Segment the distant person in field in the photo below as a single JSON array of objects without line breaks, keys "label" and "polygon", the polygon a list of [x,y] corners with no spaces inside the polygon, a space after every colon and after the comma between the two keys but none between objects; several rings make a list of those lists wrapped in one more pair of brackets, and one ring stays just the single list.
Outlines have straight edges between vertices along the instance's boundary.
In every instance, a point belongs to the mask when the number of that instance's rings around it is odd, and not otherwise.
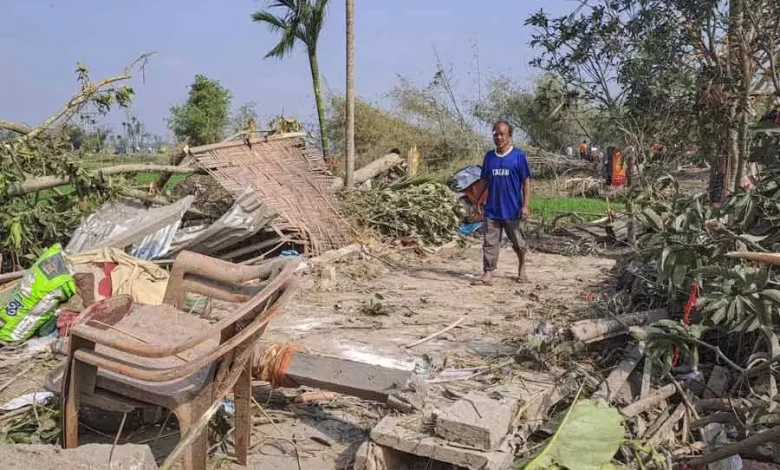
[{"label": "distant person in field", "polygon": [[487,199],[484,209],[483,277],[476,284],[493,285],[493,273],[496,269],[499,256],[502,233],[506,233],[518,258],[518,281],[522,283],[528,282],[526,271],[526,256],[527,244],[523,230],[523,221],[530,216],[530,170],[525,153],[512,145],[513,130],[511,125],[504,121],[498,121],[493,128],[493,139],[496,147],[485,155],[482,167],[481,179],[486,180]]},{"label": "distant person in field", "polygon": [[580,158],[585,159],[587,159],[588,153],[588,145],[586,140],[583,140],[581,144],[579,146],[579,150]]}]

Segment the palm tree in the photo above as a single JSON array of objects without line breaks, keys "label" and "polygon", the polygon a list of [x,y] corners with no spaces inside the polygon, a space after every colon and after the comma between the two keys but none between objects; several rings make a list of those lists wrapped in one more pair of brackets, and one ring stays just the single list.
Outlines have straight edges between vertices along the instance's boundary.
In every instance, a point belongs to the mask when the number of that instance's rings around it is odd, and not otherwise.
[{"label": "palm tree", "polygon": [[[329,0],[271,0],[268,6],[268,10],[256,12],[252,14],[253,21],[266,24],[272,31],[281,33],[279,43],[266,54],[265,58],[284,58],[291,53],[297,40],[305,46],[310,66],[320,129],[323,155],[327,159],[327,142],[325,132],[325,113],[322,95],[322,87],[317,58],[317,48],[319,36],[324,25],[327,4]],[[270,10],[274,8],[284,10],[283,15],[275,15]]]},{"label": "palm tree", "polygon": [[346,117],[347,121],[346,126],[346,188],[352,188],[354,181],[355,149],[354,145],[355,125],[355,103],[354,72],[354,0],[346,0],[346,28],[347,50],[347,68],[346,73],[347,77],[346,88]]}]

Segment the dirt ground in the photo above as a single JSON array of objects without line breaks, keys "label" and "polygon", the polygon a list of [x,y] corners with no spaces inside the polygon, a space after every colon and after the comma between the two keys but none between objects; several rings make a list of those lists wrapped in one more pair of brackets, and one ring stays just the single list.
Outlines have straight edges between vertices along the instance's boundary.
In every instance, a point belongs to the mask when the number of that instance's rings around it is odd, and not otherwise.
[{"label": "dirt ground", "polygon": [[[491,355],[502,340],[522,337],[543,321],[563,323],[579,315],[588,305],[587,294],[601,294],[614,260],[593,257],[567,257],[536,252],[529,255],[528,273],[531,283],[526,285],[515,283],[517,261],[510,248],[502,249],[495,286],[472,286],[471,282],[481,273],[481,252],[478,244],[467,248],[454,248],[426,258],[391,260],[395,268],[374,259],[337,264],[307,276],[301,293],[284,313],[273,321],[264,339],[271,341],[296,342],[315,352],[391,367],[410,369],[422,366],[424,354],[439,359],[447,355]],[[434,340],[409,350],[402,347],[449,325],[462,317],[467,318],[459,327]]]},{"label": "dirt ground", "polygon": [[[614,260],[594,257],[568,257],[539,253],[531,253],[528,267],[531,284],[521,285],[515,282],[516,267],[514,253],[508,247],[502,250],[496,284],[491,287],[469,285],[481,271],[481,254],[479,245],[466,248],[447,250],[426,258],[395,257],[390,261],[395,267],[374,259],[345,262],[314,270],[304,278],[304,286],[290,307],[270,325],[264,340],[270,342],[295,342],[315,352],[383,366],[424,371],[447,360],[461,364],[482,364],[486,356],[511,355],[513,351],[507,340],[519,340],[545,320],[559,326],[587,314],[591,295],[603,294]],[[305,414],[278,424],[278,431],[268,424],[256,426],[252,442],[260,443],[250,460],[250,468],[298,469],[298,463],[291,443],[275,439],[275,435],[293,436],[306,451],[300,454],[302,469],[344,468],[352,459],[357,446],[381,417],[381,407],[344,397],[324,407],[296,406],[296,412]],[[443,328],[463,317],[467,318],[460,326],[436,339],[411,349],[402,347]],[[330,442],[327,446],[312,440],[311,436]]]},{"label": "dirt ground", "polygon": [[[516,258],[509,247],[502,248],[495,286],[471,286],[481,271],[481,253],[478,243],[467,247],[445,249],[434,255],[386,254],[381,259],[369,258],[306,268],[300,292],[288,308],[272,321],[262,341],[270,343],[297,343],[314,352],[389,367],[425,372],[446,362],[451,366],[480,365],[494,355],[512,356],[513,350],[508,341],[521,339],[543,321],[561,325],[587,315],[594,296],[602,295],[608,287],[613,260],[595,257],[570,257],[534,252],[529,253],[528,273],[531,283],[524,286],[515,282]],[[256,390],[256,398],[273,420],[274,424],[257,408],[249,468],[282,470],[304,468],[308,470],[348,468],[358,446],[387,411],[382,405],[342,396],[324,405],[287,405],[269,401],[268,395]],[[162,461],[179,439],[172,421],[162,432],[160,424],[125,430],[119,443],[149,443],[158,461]],[[46,368],[58,362],[51,357],[20,378],[0,394],[2,403],[24,393],[40,390]],[[116,433],[83,428],[81,442],[112,443]],[[403,347],[451,324],[461,318],[466,318],[458,327],[435,339],[410,349]],[[231,468],[221,451],[229,449],[216,444],[211,468]],[[19,364],[5,371],[18,374],[25,364]]]}]

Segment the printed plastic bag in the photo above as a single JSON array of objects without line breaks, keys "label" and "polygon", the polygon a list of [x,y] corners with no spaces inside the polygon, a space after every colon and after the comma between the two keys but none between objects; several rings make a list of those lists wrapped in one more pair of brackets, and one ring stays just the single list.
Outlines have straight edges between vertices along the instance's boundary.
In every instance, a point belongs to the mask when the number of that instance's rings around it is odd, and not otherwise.
[{"label": "printed plastic bag", "polygon": [[55,310],[59,304],[66,301],[75,294],[75,282],[67,267],[60,244],[56,244],[45,251],[34,265],[26,272],[19,284],[12,288],[0,294],[0,340],[8,342],[26,340],[33,336],[38,329],[55,315]]}]

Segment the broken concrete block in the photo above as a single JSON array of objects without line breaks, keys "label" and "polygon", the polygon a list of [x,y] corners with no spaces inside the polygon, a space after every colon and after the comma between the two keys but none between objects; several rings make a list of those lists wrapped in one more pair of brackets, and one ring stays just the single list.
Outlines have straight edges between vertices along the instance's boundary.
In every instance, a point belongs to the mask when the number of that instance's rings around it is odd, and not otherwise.
[{"label": "broken concrete block", "polygon": [[502,397],[495,399],[481,392],[471,392],[440,413],[436,420],[435,432],[441,437],[453,442],[484,450],[494,450],[507,434],[515,415],[517,401],[509,398]]},{"label": "broken concrete block", "polygon": [[729,370],[725,367],[714,365],[707,384],[707,387],[703,394],[703,398],[707,399],[710,398],[720,398],[725,396],[729,386],[730,378]]},{"label": "broken concrete block", "polygon": [[572,390],[576,390],[574,383],[569,379],[564,380],[559,377],[535,371],[521,371],[516,373],[516,383],[502,384],[489,388],[483,391],[491,396],[499,393],[503,397],[515,400],[523,411],[517,416],[518,420],[514,425],[519,426],[515,434],[526,440],[539,426],[545,422],[548,416],[548,410],[569,394]]},{"label": "broken concrete block", "polygon": [[465,446],[451,444],[445,440],[431,435],[423,431],[423,420],[406,417],[396,418],[387,416],[371,431],[370,438],[376,443],[403,452],[467,468],[471,470],[503,470],[509,468],[513,461],[513,453],[510,439],[506,439],[493,451],[483,451]]},{"label": "broken concrete block", "polygon": [[390,448],[378,445],[370,441],[365,441],[359,447],[355,455],[354,470],[395,470],[403,467],[403,457],[405,454]]},{"label": "broken concrete block", "polygon": [[132,444],[118,445],[114,449],[109,466],[109,458],[112,446],[108,444],[88,444],[72,449],[65,450],[57,446],[43,445],[0,445],[0,462],[3,462],[3,468],[12,468],[16,470],[90,470],[97,469],[128,470],[157,470],[158,468],[149,446]]}]

